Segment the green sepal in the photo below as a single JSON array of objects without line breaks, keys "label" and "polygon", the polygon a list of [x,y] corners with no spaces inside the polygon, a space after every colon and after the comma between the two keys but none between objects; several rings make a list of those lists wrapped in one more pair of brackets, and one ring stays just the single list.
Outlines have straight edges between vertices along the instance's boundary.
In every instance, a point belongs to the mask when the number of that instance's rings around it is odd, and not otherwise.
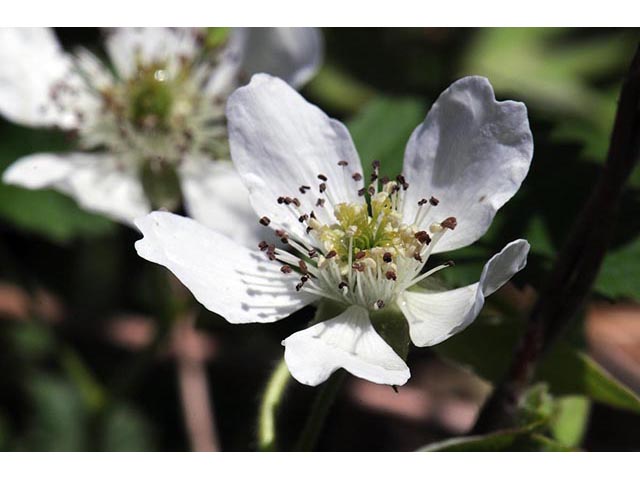
[{"label": "green sepal", "polygon": [[152,209],[165,209],[171,211],[175,211],[180,207],[182,196],[180,185],[180,181],[175,167],[167,163],[155,162],[145,162],[141,172],[141,180],[145,195],[151,204]]},{"label": "green sepal", "polygon": [[393,349],[403,360],[406,360],[408,353],[410,344],[409,327],[404,315],[398,310],[391,307],[386,307],[379,311],[370,313],[370,317],[373,327],[377,332]]}]

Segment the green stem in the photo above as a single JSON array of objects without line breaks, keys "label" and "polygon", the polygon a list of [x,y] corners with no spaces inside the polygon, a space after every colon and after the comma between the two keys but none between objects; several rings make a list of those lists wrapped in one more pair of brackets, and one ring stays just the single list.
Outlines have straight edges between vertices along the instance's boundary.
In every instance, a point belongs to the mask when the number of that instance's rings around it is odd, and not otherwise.
[{"label": "green stem", "polygon": [[311,451],[314,449],[329,411],[346,377],[346,371],[340,370],[332,375],[322,386],[313,404],[310,416],[309,416],[296,446],[296,451]]},{"label": "green stem", "polygon": [[260,408],[260,412],[258,422],[258,451],[276,451],[276,417],[278,408],[283,398],[287,387],[291,378],[286,364],[283,358],[278,364],[271,375],[264,393]]}]

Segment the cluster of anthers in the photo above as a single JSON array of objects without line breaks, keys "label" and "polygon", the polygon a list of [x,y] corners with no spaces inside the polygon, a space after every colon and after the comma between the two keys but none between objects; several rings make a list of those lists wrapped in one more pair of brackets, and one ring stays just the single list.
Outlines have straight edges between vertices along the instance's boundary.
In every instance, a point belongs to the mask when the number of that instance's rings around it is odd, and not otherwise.
[{"label": "cluster of anthers", "polygon": [[[434,197],[420,199],[415,217],[407,224],[401,214],[404,194],[410,186],[401,174],[394,180],[379,177],[379,162],[374,162],[369,187],[357,189],[362,202],[336,203],[333,216],[303,211],[302,203],[298,197],[280,196],[277,203],[293,210],[302,224],[306,225],[306,237],[280,229],[275,231],[281,242],[291,249],[279,248],[265,241],[260,242],[258,247],[270,260],[284,263],[280,270],[285,274],[300,274],[300,280],[295,289],[302,290],[343,303],[360,305],[369,309],[378,310],[390,304],[398,294],[440,270],[454,264],[450,261],[423,272],[424,267],[435,246],[447,230],[455,230],[457,223],[455,217],[449,217],[438,223],[431,224],[426,232],[418,227],[432,208],[437,207],[439,201]],[[318,174],[318,196],[314,204],[317,209],[325,209],[326,197],[330,194],[329,179],[324,174]],[[361,173],[350,173],[351,179],[360,187],[363,179]],[[301,185],[298,192],[308,196],[312,186]],[[262,217],[259,222],[266,227],[271,223],[270,218]],[[341,160],[338,165],[347,170],[348,162]],[[301,256],[293,255],[293,250]]]},{"label": "cluster of anthers", "polygon": [[156,164],[177,166],[189,154],[201,154],[211,158],[228,157],[224,111],[224,99],[207,93],[207,83],[219,63],[227,38],[213,45],[206,42],[206,35],[195,30],[191,34],[200,51],[195,57],[186,55],[161,61],[143,61],[140,51],[134,52],[135,64],[130,73],[114,72],[87,50],[81,50],[73,56],[73,73],[52,86],[50,95],[56,108],[76,117],[78,141],[83,148],[90,149],[103,148],[115,154],[129,164],[140,165]]}]

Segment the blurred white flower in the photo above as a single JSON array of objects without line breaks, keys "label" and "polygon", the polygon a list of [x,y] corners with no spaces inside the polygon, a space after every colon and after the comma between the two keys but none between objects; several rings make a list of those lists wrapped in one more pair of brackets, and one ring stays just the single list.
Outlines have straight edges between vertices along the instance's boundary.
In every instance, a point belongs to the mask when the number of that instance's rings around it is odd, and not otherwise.
[{"label": "blurred white flower", "polygon": [[5,182],[35,189],[51,187],[72,195],[84,208],[104,214],[125,223],[160,206],[171,207],[182,192],[188,214],[243,243],[253,243],[256,228],[246,190],[228,160],[228,153],[224,106],[229,94],[253,73],[262,71],[279,75],[294,86],[301,86],[315,73],[322,59],[322,43],[319,31],[305,28],[210,29],[126,28],[109,30],[106,35],[106,50],[110,63],[105,63],[87,49],[79,48],[73,54],[63,51],[52,30],[43,28],[22,29],[2,28],[0,32],[0,113],[15,122],[34,127],[56,127],[74,132],[80,152],[66,154],[40,153],[20,159],[7,169],[2,178]]},{"label": "blurred white flower", "polygon": [[412,134],[405,152],[403,174],[393,180],[378,178],[378,165],[366,184],[358,156],[346,127],[306,101],[283,81],[266,75],[255,75],[250,84],[237,90],[228,100],[227,111],[232,159],[250,193],[251,202],[262,224],[274,228],[284,245],[280,248],[261,241],[258,252],[248,250],[190,219],[157,211],[135,222],[145,236],[135,244],[140,256],[169,268],[204,306],[233,323],[274,322],[315,301],[329,302],[338,315],[285,338],[285,359],[293,376],[303,384],[318,385],[340,367],[357,376],[380,384],[403,385],[411,375],[404,359],[375,331],[370,318],[382,318],[381,328],[386,329],[385,322],[400,318],[414,344],[422,347],[440,343],[469,325],[482,309],[485,297],[496,291],[525,265],[530,245],[524,240],[513,241],[486,263],[478,283],[448,291],[429,291],[420,281],[451,264],[447,263],[428,269],[424,268],[432,254],[469,246],[486,232],[497,210],[517,192],[529,169],[533,147],[525,105],[514,101],[497,102],[488,79],[477,77],[462,78],[441,94],[424,121]]}]

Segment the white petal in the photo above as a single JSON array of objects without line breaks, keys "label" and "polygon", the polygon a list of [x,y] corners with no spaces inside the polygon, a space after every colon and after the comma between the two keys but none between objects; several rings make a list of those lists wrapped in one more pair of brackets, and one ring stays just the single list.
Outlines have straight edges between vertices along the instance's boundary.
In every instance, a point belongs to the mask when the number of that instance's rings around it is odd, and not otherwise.
[{"label": "white petal", "polygon": [[52,86],[69,75],[71,64],[69,57],[61,48],[52,30],[47,28],[0,28],[0,101],[0,113],[14,122],[36,127],[45,126],[58,126],[62,128],[73,128],[78,120],[71,112],[62,112],[53,103],[51,95]]},{"label": "white petal", "polygon": [[150,208],[139,181],[134,173],[121,169],[114,158],[106,154],[83,154],[79,153],[61,154],[40,153],[21,158],[8,167],[3,174],[3,182],[31,189],[53,188],[71,196],[85,209],[105,215],[115,220],[131,225],[134,218],[149,212]]},{"label": "white petal", "polygon": [[246,74],[251,75],[255,73],[267,73],[281,78],[295,87],[300,87],[314,75],[320,66],[323,55],[323,46],[321,32],[315,28],[249,28],[242,69]]},{"label": "white petal", "polygon": [[339,368],[343,368],[355,376],[380,384],[403,385],[411,376],[406,364],[378,334],[372,326],[367,310],[357,306],[351,306],[341,314],[334,318],[320,323],[292,335],[283,341],[285,348],[285,360],[293,377],[303,384],[315,386],[327,380],[331,374]]},{"label": "white petal", "polygon": [[517,240],[506,245],[501,252],[493,256],[485,265],[479,282],[454,290],[443,292],[404,292],[397,302],[408,321],[410,329],[410,336],[414,344],[421,347],[435,345],[442,342],[467,327],[479,314],[484,304],[485,297],[492,294],[503,285],[514,275],[525,267],[527,255],[529,251],[529,244],[524,240]]},{"label": "white petal", "polygon": [[303,292],[296,292],[295,285],[300,279],[293,274],[286,275],[279,271],[279,262],[269,262],[263,254],[255,252],[235,243],[227,237],[204,226],[191,219],[166,212],[154,212],[134,221],[145,237],[134,244],[138,254],[148,260],[166,267],[193,293],[194,297],[208,309],[222,316],[231,323],[273,322],[283,318],[313,301],[315,297]]},{"label": "white petal", "polygon": [[212,161],[205,159],[199,159],[185,163],[180,172],[181,183],[186,209],[189,215],[200,223],[214,230],[251,249],[255,249],[259,242],[270,232],[258,223],[258,218],[250,204],[248,191],[242,182],[232,163],[228,161]]},{"label": "white petal", "polygon": [[[333,219],[333,205],[342,202],[361,201],[356,192],[363,182],[355,182],[350,176],[356,172],[361,173],[361,165],[351,138],[343,124],[330,118],[315,106],[309,103],[282,80],[265,74],[253,75],[250,84],[235,91],[227,102],[227,115],[232,159],[250,193],[251,203],[259,216],[267,215],[275,224],[301,236],[305,235],[305,226],[297,221],[298,214],[292,209],[276,203],[277,198],[283,196],[298,197],[302,204],[301,210],[306,213],[314,210],[321,220]],[[328,177],[326,192],[320,196],[318,174]],[[316,207],[316,200],[321,196],[327,199],[324,209]],[[298,189],[302,186],[310,186],[311,190],[302,195]],[[348,161],[348,166],[344,167],[337,165],[341,161]]]},{"label": "white petal", "polygon": [[443,92],[431,109],[423,123],[412,134],[405,153],[403,173],[410,185],[405,198],[403,215],[406,221],[412,221],[415,217],[420,199],[434,196],[441,201],[438,206],[430,209],[422,224],[424,229],[433,222],[452,216],[457,218],[458,225],[454,232],[447,232],[434,249],[434,253],[452,250],[471,244],[485,233],[489,227],[497,210],[516,193],[528,171],[533,153],[533,144],[525,104],[511,101],[497,102],[489,81],[481,77],[466,77],[456,82]]},{"label": "white petal", "polygon": [[218,62],[209,79],[206,86],[206,92],[213,97],[219,97],[226,98],[239,85],[242,62],[245,54],[248,37],[248,28],[232,28],[226,45],[224,49],[219,55]]},{"label": "white petal", "polygon": [[155,62],[165,62],[171,66],[178,66],[181,57],[192,58],[196,53],[198,46],[194,30],[186,28],[161,28],[149,27],[147,28],[115,28],[110,30],[106,40],[106,47],[109,55],[117,70],[122,77],[127,78],[136,70],[138,60],[147,65]]}]

